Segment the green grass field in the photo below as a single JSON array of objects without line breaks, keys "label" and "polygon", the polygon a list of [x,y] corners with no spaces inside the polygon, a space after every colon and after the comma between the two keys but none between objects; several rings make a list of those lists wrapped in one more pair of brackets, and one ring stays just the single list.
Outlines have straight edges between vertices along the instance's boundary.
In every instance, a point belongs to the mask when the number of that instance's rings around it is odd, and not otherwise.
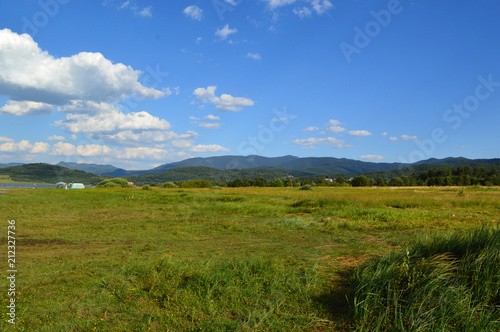
[{"label": "green grass field", "polygon": [[[294,188],[155,189],[88,189],[84,190],[16,189],[0,195],[0,219],[2,223],[2,270],[7,271],[7,220],[16,219],[16,326],[7,323],[6,309],[2,311],[2,327],[28,331],[340,331],[364,330],[362,324],[370,320],[353,308],[355,294],[350,286],[357,267],[391,252],[402,252],[417,239],[432,234],[442,234],[489,225],[498,227],[500,220],[500,188],[321,188],[305,191]],[[3,309],[8,303],[8,282],[3,277],[2,304]],[[492,301],[489,306],[500,305]]]}]

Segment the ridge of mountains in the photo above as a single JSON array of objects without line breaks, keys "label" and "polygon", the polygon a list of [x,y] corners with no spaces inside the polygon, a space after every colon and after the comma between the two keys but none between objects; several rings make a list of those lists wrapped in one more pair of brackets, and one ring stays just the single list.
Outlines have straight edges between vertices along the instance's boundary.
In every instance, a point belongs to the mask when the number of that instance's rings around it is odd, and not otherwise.
[{"label": "ridge of mountains", "polygon": [[268,180],[292,175],[298,178],[312,178],[320,176],[333,177],[340,175],[347,176],[363,175],[374,178],[379,176],[387,180],[391,178],[405,175],[409,176],[433,169],[452,168],[467,166],[474,168],[495,169],[500,173],[500,159],[469,159],[461,157],[452,157],[441,159],[430,159],[411,164],[395,163],[378,163],[353,160],[344,158],[322,157],[315,157],[301,158],[295,156],[267,157],[253,155],[251,156],[223,156],[203,158],[194,158],[172,163],[164,164],[149,170],[132,171],[123,169],[110,165],[86,164],[67,162],[61,162],[56,165],[52,165],[40,163],[34,164],[0,164],[0,175],[8,175],[12,180],[21,181],[55,183],[60,181],[71,182],[83,182],[87,184],[96,184],[106,178],[113,177],[124,177],[137,184],[159,183],[201,179],[216,181],[232,181],[238,178],[245,178],[254,179],[258,177],[262,177]]},{"label": "ridge of mountains", "polygon": [[500,163],[500,158],[492,159],[469,159],[462,157],[450,157],[442,159],[430,158],[432,159],[424,160],[411,164],[399,163],[368,162],[343,158],[325,157],[307,157],[303,158],[289,155],[278,157],[265,157],[256,155],[244,156],[240,156],[228,155],[230,156],[200,157],[187,159],[182,161],[164,164],[149,170],[126,170],[110,165],[84,164],[68,162],[61,162],[56,165],[93,174],[117,177],[121,177],[136,176],[147,173],[159,173],[177,168],[198,166],[202,166],[220,170],[237,169],[268,168],[279,169],[285,171],[297,171],[306,175],[338,174],[353,175],[367,173],[381,172],[406,168],[412,166],[432,164],[440,164],[450,166],[459,166],[468,165]]}]

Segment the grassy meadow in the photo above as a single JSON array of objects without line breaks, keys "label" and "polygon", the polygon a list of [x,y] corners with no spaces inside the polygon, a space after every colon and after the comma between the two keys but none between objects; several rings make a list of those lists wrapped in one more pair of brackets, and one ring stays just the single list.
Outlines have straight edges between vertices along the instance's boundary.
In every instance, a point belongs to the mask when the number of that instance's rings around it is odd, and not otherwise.
[{"label": "grassy meadow", "polygon": [[[401,309],[375,309],[383,302],[393,302],[386,293],[375,299],[363,297],[363,288],[370,294],[377,293],[371,287],[378,283],[386,290],[389,286],[383,282],[397,274],[402,301],[408,301],[408,293],[423,279],[438,279],[448,286],[454,278],[434,277],[437,270],[443,270],[449,276],[456,272],[458,253],[442,244],[437,251],[421,249],[437,247],[431,236],[452,237],[454,243],[460,243],[455,232],[486,229],[489,241],[498,245],[482,260],[499,261],[498,228],[500,220],[500,187],[438,188],[337,188],[301,190],[294,188],[153,189],[149,190],[116,188],[73,190],[39,189],[12,189],[0,194],[0,219],[2,223],[2,261],[7,271],[7,220],[16,219],[16,305],[16,325],[10,327],[2,310],[2,327],[26,331],[269,331],[438,330],[438,326],[430,326],[433,308],[428,302],[418,308],[429,308],[424,312],[405,312]],[[493,268],[486,277],[492,289],[484,289],[480,283],[482,277],[474,277],[475,292],[486,291],[485,300],[473,307],[467,324],[479,320],[488,331],[500,327],[498,288],[500,281],[498,269]],[[452,288],[446,295],[427,293],[423,295],[435,302],[455,294]],[[8,305],[7,282],[3,277],[2,306]],[[453,321],[447,320],[439,330],[453,331]],[[425,262],[439,267],[416,270],[415,266],[423,266]],[[458,301],[460,306],[471,307],[469,302]],[[376,317],[379,312],[387,312],[382,320]],[[476,264],[465,273],[478,269]],[[391,267],[380,272],[384,264]]]}]

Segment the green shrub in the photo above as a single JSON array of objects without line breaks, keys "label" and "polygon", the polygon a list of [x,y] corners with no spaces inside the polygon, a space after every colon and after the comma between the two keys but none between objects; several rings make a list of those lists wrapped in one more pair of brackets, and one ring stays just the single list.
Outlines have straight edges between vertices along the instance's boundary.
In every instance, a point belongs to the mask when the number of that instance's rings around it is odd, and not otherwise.
[{"label": "green shrub", "polygon": [[119,187],[126,188],[130,187],[127,180],[122,178],[111,178],[113,179],[109,179],[101,181],[96,187],[98,188],[115,187]]},{"label": "green shrub", "polygon": [[147,185],[143,185],[145,186],[142,186],[142,190],[152,190],[151,186]]},{"label": "green shrub", "polygon": [[307,184],[305,185],[304,185],[298,188],[300,190],[311,190],[313,189],[311,185]]},{"label": "green shrub", "polygon": [[160,186],[163,188],[178,188],[178,187],[175,183],[171,182],[168,182],[164,183]]}]

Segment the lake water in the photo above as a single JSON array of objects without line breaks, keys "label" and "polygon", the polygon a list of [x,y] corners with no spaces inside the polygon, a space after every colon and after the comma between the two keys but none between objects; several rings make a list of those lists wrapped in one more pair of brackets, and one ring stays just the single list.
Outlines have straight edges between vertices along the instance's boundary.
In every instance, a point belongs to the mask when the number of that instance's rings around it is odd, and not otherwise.
[{"label": "lake water", "polygon": [[0,183],[0,188],[56,188],[56,185],[36,184],[29,184],[11,183]]}]

